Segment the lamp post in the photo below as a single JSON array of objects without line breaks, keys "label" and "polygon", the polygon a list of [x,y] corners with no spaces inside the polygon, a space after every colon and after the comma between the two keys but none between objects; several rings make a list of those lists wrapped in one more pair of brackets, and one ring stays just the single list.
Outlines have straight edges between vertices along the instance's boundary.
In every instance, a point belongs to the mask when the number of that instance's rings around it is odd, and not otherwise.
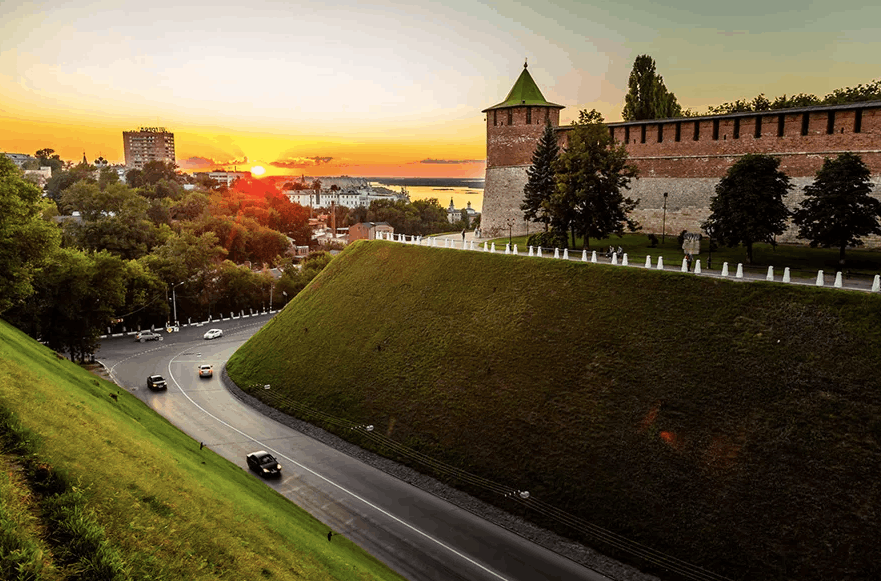
[{"label": "lamp post", "polygon": [[177,320],[176,303],[176,295],[175,290],[176,286],[183,284],[183,282],[178,282],[180,283],[173,284],[172,288],[173,298],[173,322],[176,327],[178,324]]},{"label": "lamp post", "polygon": [[665,238],[666,229],[665,225],[666,219],[666,209],[668,194],[669,193],[665,192],[663,194],[664,201],[663,202],[663,210],[662,241],[662,245],[664,244]]},{"label": "lamp post", "polygon": [[506,224],[509,230],[509,247],[513,247],[512,240],[512,231],[514,220],[513,218],[509,218],[506,220]]}]

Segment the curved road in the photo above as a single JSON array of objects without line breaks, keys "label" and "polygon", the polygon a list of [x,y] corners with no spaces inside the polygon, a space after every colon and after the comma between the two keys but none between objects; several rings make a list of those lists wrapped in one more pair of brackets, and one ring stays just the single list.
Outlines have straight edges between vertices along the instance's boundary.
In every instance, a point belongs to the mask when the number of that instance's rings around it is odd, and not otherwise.
[{"label": "curved road", "polygon": [[[236,399],[223,385],[219,375],[229,356],[268,320],[267,316],[211,324],[224,331],[224,337],[208,341],[201,337],[208,327],[184,327],[179,333],[165,334],[162,342],[137,343],[132,336],[103,339],[98,357],[114,380],[195,439],[246,470],[245,454],[262,448],[271,452],[283,463],[283,478],[267,484],[411,581],[479,581],[605,580],[609,579],[430,494],[374,468],[267,417]],[[167,392],[150,392],[146,387],[146,376],[157,373],[164,375],[170,384]],[[206,363],[214,365],[215,377],[208,379],[198,378],[197,366]]]}]

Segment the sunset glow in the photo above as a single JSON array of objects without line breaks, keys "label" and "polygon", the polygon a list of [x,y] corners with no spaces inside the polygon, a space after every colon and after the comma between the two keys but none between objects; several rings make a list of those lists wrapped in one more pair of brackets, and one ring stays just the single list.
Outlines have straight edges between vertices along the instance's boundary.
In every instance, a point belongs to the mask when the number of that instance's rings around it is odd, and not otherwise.
[{"label": "sunset glow", "polygon": [[266,170],[261,166],[253,166],[250,171],[253,176],[261,176],[265,174]]},{"label": "sunset glow", "polygon": [[485,120],[481,110],[503,100],[528,57],[531,74],[549,101],[565,105],[560,122],[567,124],[584,108],[597,108],[609,122],[620,120],[630,69],[637,54],[653,55],[668,87],[683,106],[697,110],[738,99],[805,92],[823,96],[837,88],[870,82],[881,67],[881,42],[871,30],[855,28],[857,22],[875,22],[881,8],[847,0],[833,4],[777,4],[719,5],[680,0],[662,6],[646,0],[596,6],[571,0],[554,3],[405,3],[333,5],[306,0],[294,15],[285,5],[257,0],[242,19],[239,5],[222,0],[209,11],[160,0],[148,6],[132,0],[116,0],[100,8],[81,0],[58,4],[42,1],[2,4],[0,15],[0,151],[29,153],[48,146],[68,160],[103,157],[114,163],[123,163],[122,131],[141,126],[162,126],[174,133],[177,162],[184,171],[263,168],[266,175],[346,175],[402,177],[483,177],[485,170]]}]

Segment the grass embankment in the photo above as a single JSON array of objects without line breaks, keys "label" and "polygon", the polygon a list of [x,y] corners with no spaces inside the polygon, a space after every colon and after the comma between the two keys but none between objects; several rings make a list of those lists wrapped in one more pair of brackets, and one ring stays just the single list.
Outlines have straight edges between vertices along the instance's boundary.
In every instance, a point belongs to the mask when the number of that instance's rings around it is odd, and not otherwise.
[{"label": "grass embankment", "polygon": [[60,361],[53,352],[0,321],[0,579],[85,579],[108,581],[127,579],[173,580],[242,579],[401,579],[344,538],[327,543],[326,527],[247,472],[193,441],[133,396],[68,361]]},{"label": "grass embankment", "polygon": [[[720,246],[712,251],[712,266],[708,268],[709,250],[709,241],[705,236],[701,243],[701,253],[694,257],[701,260],[702,270],[718,272],[722,269],[723,262],[728,262],[732,272],[738,263],[742,263],[745,269],[764,274],[769,266],[774,266],[778,281],[782,277],[783,269],[789,266],[792,276],[815,278],[818,270],[824,270],[825,274],[834,275],[840,268],[838,261],[838,249],[811,248],[807,245],[781,244],[774,246],[764,243],[755,244],[753,250],[753,264],[748,264],[746,250],[742,247],[730,247]],[[648,254],[654,263],[662,256],[666,265],[679,266],[684,256],[681,246],[677,241],[677,234],[668,234],[663,240],[659,234],[657,247],[651,247],[646,234],[626,234],[621,237],[614,236],[602,240],[590,239],[590,249],[603,252],[611,246],[622,247],[631,265],[643,265]],[[844,274],[851,277],[871,277],[881,272],[881,253],[877,250],[847,249]],[[518,251],[525,254],[528,250],[527,236],[520,236],[509,239],[518,246]],[[575,250],[570,250],[570,255],[580,258],[583,238],[576,238]],[[494,239],[498,250],[510,241],[507,236]],[[455,233],[444,237],[455,238]]]},{"label": "grass embankment", "polygon": [[771,283],[739,283],[675,273],[377,242],[358,242],[347,249],[292,302],[228,361],[229,374],[242,386],[266,384],[309,407],[365,425],[443,461],[516,488],[589,521],[734,579],[849,579],[881,577],[881,487],[881,377],[881,296]]}]

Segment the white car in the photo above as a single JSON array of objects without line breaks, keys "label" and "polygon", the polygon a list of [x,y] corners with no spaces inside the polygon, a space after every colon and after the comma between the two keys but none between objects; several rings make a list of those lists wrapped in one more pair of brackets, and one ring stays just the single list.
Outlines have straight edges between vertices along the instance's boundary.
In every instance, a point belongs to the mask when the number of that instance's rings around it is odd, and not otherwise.
[{"label": "white car", "polygon": [[199,366],[198,372],[200,377],[213,377],[213,370],[212,365],[204,364]]},{"label": "white car", "polygon": [[222,330],[218,329],[209,329],[204,335],[204,339],[212,339],[220,337],[224,336]]}]

